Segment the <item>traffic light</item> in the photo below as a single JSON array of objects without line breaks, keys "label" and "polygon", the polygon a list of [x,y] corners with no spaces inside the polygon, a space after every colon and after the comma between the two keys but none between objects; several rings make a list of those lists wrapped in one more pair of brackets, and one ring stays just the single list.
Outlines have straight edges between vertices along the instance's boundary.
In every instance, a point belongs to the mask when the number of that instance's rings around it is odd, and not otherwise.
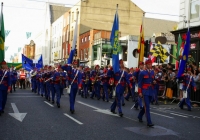
[{"label": "traffic light", "polygon": [[146,39],[144,46],[144,57],[148,57],[149,56],[150,46],[150,42],[147,40]]}]

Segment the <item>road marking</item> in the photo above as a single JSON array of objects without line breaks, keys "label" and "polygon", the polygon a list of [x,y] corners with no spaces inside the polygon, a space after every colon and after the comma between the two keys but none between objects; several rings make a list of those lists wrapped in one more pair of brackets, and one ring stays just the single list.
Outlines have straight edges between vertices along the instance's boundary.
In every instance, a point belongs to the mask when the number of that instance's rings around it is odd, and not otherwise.
[{"label": "road marking", "polygon": [[200,118],[199,116],[196,116],[183,113],[169,110],[155,109],[158,111],[165,113],[173,113],[183,115],[183,116],[187,116],[195,118]]},{"label": "road marking", "polygon": [[109,103],[114,103],[111,101],[109,101]]},{"label": "road marking", "polygon": [[44,101],[45,103],[52,107],[55,107],[46,101]]},{"label": "road marking", "polygon": [[19,109],[18,111],[17,107],[15,103],[11,103],[11,105],[13,109],[14,113],[9,113],[9,115],[13,117],[19,121],[22,122],[25,117],[27,113],[19,113]]},{"label": "road marking", "polygon": [[184,116],[179,114],[171,113],[170,114],[182,117],[188,118],[188,116]]},{"label": "road marking", "polygon": [[83,123],[79,121],[65,113],[64,115],[66,116],[77,123],[81,125],[83,124]]},{"label": "road marking", "polygon": [[134,121],[139,122],[137,120],[133,119],[132,119],[128,117],[123,116],[124,118]]},{"label": "road marking", "polygon": [[80,101],[76,101],[79,103],[88,107],[95,109],[94,111],[105,114],[114,116],[119,117],[117,114],[113,114],[110,110],[106,109],[101,109],[88,104],[84,103]]},{"label": "road marking", "polygon": [[157,113],[153,112],[150,112],[150,113],[161,116],[166,117],[172,119],[174,118],[169,116],[168,116]]},{"label": "road marking", "polygon": [[99,110],[99,108],[95,107],[85,103],[84,103],[80,101],[76,101],[81,104],[89,107],[94,109]]}]

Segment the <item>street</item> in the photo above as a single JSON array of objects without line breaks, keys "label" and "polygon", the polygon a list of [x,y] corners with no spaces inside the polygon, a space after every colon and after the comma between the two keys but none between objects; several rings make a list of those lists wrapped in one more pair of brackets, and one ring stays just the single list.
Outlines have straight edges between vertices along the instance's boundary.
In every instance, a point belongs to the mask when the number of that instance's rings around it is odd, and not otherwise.
[{"label": "street", "polygon": [[161,102],[160,105],[151,105],[151,115],[152,121],[155,125],[153,129],[146,126],[146,117],[143,118],[143,123],[140,123],[137,118],[139,110],[131,109],[133,105],[132,101],[125,102],[126,104],[122,108],[124,116],[122,118],[117,115],[119,114],[112,114],[109,109],[113,100],[113,99],[108,102],[105,102],[101,100],[92,99],[88,98],[86,99],[77,94],[75,106],[75,114],[71,114],[69,110],[69,96],[65,93],[61,98],[61,108],[57,108],[56,104],[52,104],[44,98],[34,93],[29,89],[23,90],[17,89],[16,93],[9,93],[5,113],[0,116],[0,140],[129,140],[133,139],[135,140],[150,139],[174,140],[180,139],[197,140],[200,134],[200,108],[192,108],[191,112],[187,111],[186,107],[181,111],[176,104],[169,104],[165,105]]}]

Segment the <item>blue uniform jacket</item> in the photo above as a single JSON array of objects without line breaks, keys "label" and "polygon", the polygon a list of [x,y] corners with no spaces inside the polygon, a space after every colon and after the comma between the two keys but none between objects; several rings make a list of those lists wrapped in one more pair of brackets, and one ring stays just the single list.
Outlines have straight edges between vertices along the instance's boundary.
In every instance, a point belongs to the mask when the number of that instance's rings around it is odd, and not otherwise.
[{"label": "blue uniform jacket", "polygon": [[64,88],[64,86],[66,79],[67,79],[66,74],[65,72],[55,72],[55,73],[53,77],[54,85],[56,87]]},{"label": "blue uniform jacket", "polygon": [[[182,90],[186,90],[186,88],[188,93],[189,92],[193,89],[193,90],[196,89],[196,85],[192,76],[191,80],[189,75],[185,75],[184,77],[183,75],[183,86]],[[187,87],[189,83],[190,80],[190,84],[188,88],[188,90]]]},{"label": "blue uniform jacket", "polygon": [[149,72],[146,70],[144,70],[140,72],[138,80],[138,92],[143,94],[144,95],[149,96],[153,96],[154,90],[153,82],[154,80],[154,72],[155,71],[151,70]]},{"label": "blue uniform jacket", "polygon": [[[116,92],[119,92],[123,90],[121,89],[125,90],[126,84],[130,85],[130,82],[128,78],[128,73],[124,71],[124,72],[123,77],[122,74],[123,72],[123,71],[119,71],[115,73],[114,76],[115,83],[116,87]],[[120,83],[118,85],[118,83],[120,79],[120,77],[121,79]],[[122,76],[122,79],[121,77]]]}]

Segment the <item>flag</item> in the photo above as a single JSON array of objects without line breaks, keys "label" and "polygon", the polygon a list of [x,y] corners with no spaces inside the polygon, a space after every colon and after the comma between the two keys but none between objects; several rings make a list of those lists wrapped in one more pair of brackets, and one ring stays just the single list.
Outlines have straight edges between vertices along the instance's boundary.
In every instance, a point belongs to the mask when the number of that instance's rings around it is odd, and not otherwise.
[{"label": "flag", "polygon": [[33,60],[30,59],[22,54],[22,68],[23,68],[28,71],[31,71],[33,68]]},{"label": "flag", "polygon": [[167,58],[168,58],[169,54],[167,50],[162,46],[160,42],[158,42],[158,43],[151,51],[150,49],[150,53],[152,56],[159,57],[161,62],[164,63]]},{"label": "flag", "polygon": [[0,23],[0,61],[1,63],[4,59],[4,55],[5,55],[4,49],[5,35],[4,23],[3,12],[3,2],[1,8]]},{"label": "flag", "polygon": [[116,11],[113,24],[112,30],[110,38],[111,45],[113,48],[112,60],[112,64],[114,72],[115,73],[119,71],[119,21],[117,9]]},{"label": "flag", "polygon": [[183,52],[182,57],[179,68],[177,77],[180,78],[181,76],[184,72],[186,64],[188,60],[189,51],[190,47],[190,32],[188,28],[188,30],[186,40]]},{"label": "flag", "polygon": [[[156,59],[156,57],[154,57],[154,56],[149,54],[149,58],[151,59],[152,63],[154,63]],[[151,41],[151,38],[149,41],[150,46],[150,50],[154,49],[153,48],[153,45]]]},{"label": "flag", "polygon": [[37,62],[36,67],[38,69],[43,68],[43,61],[42,54],[38,60],[38,64]]},{"label": "flag", "polygon": [[[177,54],[176,55],[177,58],[179,58],[180,55],[182,55],[182,52],[180,52],[181,46],[182,45],[182,38],[181,38],[180,33],[178,38],[178,44],[177,44]],[[176,68],[178,70],[178,67],[179,67],[179,61],[176,61]],[[181,53],[181,54],[180,54]]]},{"label": "flag", "polygon": [[70,54],[68,60],[68,64],[72,64],[73,59],[75,52],[76,48],[77,36],[78,20],[78,15],[77,13],[77,18],[75,27],[73,40],[72,45],[72,50],[71,48]]},{"label": "flag", "polygon": [[144,34],[143,21],[142,22],[140,30],[140,33],[138,45],[138,49],[139,57],[138,62],[143,62],[144,60]]}]

